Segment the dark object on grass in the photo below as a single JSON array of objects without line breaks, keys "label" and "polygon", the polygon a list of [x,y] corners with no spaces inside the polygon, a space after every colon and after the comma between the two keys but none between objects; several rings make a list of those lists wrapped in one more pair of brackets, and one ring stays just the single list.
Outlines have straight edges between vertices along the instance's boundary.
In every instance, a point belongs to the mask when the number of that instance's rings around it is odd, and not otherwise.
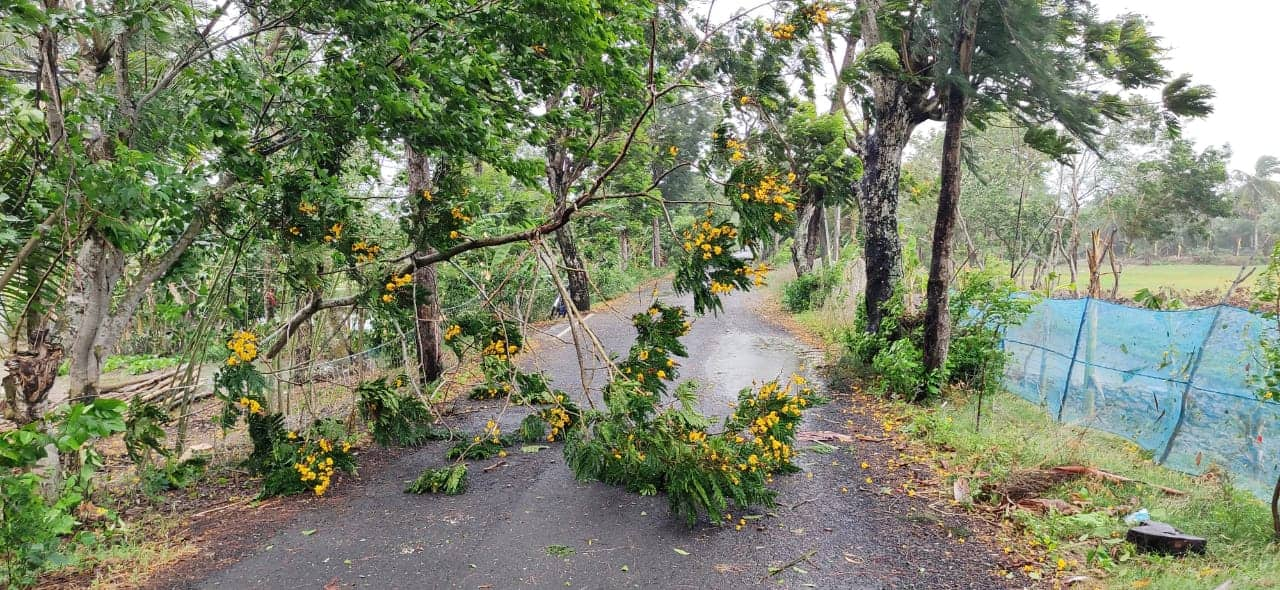
[{"label": "dark object on grass", "polygon": [[1132,528],[1127,532],[1126,539],[1134,544],[1142,551],[1178,556],[1190,552],[1204,555],[1207,541],[1203,538],[1187,535],[1168,524],[1150,521],[1142,525]]}]

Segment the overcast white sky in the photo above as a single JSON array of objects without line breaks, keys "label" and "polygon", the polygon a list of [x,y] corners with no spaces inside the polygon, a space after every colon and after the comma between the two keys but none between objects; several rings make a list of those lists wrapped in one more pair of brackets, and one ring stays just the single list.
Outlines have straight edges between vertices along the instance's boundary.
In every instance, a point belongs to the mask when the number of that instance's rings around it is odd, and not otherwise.
[{"label": "overcast white sky", "polygon": [[[1174,74],[1191,73],[1195,82],[1212,85],[1217,92],[1213,114],[1206,119],[1190,122],[1184,127],[1184,135],[1197,141],[1200,146],[1230,144],[1233,152],[1232,167],[1250,171],[1260,155],[1280,155],[1280,78],[1275,61],[1280,55],[1280,0],[1092,0],[1104,17],[1132,12],[1146,15],[1153,23],[1153,30],[1170,50],[1167,66]],[[722,18],[739,9],[759,6],[762,0],[717,0],[715,13]]]}]

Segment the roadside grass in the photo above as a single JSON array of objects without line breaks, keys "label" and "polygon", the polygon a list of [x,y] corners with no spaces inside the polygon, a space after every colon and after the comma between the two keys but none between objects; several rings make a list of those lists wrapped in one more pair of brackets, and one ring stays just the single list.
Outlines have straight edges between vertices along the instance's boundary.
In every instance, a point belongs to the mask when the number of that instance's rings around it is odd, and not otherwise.
[{"label": "roadside grass", "polygon": [[97,541],[78,543],[67,566],[58,570],[52,579],[45,579],[42,583],[58,586],[61,578],[76,586],[85,581],[82,575],[92,572],[89,588],[135,588],[143,586],[157,570],[186,558],[198,552],[198,547],[182,536],[184,527],[178,516],[155,514],[104,534]]},{"label": "roadside grass", "polygon": [[[957,479],[964,479],[973,495],[961,503],[976,513],[995,516],[1004,522],[1010,536],[998,540],[1013,559],[1026,561],[1021,570],[1007,573],[1013,579],[1061,587],[1072,579],[1071,588],[1214,589],[1229,581],[1233,590],[1280,588],[1280,544],[1273,537],[1270,508],[1246,491],[1234,488],[1227,472],[1213,468],[1196,478],[1155,464],[1147,451],[1122,438],[1082,427],[1055,423],[1044,410],[1009,392],[983,396],[981,428],[976,430],[977,398],[972,391],[952,390],[941,404],[929,408],[890,400],[887,406],[904,421],[903,434],[929,447],[932,466],[941,476],[934,494],[951,499]],[[1138,553],[1125,539],[1124,515],[1146,507],[1152,518],[1208,540],[1207,553],[1176,558]],[[797,325],[826,342],[833,355],[840,356],[840,336],[851,327],[852,310],[829,306],[791,316]],[[1136,480],[1122,484],[1088,476],[1057,480],[1041,477],[1046,470],[1067,464],[1091,467]],[[1006,497],[1013,487],[1035,492],[1030,497],[1058,505],[1062,511],[1039,512],[1009,504]],[[862,369],[843,361],[836,363],[833,387],[842,382],[875,379]],[[1203,267],[1201,278],[1230,269],[1229,283],[1239,267],[1188,265]],[[1183,491],[1185,495],[1168,495],[1156,486]]]},{"label": "roadside grass", "polygon": [[[1042,409],[1010,393],[999,393],[984,400],[981,430],[975,430],[976,396],[952,397],[938,407],[927,408],[898,404],[909,419],[906,432],[935,448],[949,465],[944,483],[949,490],[956,478],[965,478],[974,492],[975,508],[993,508],[1005,503],[1003,492],[1014,486],[1035,486],[1026,475],[1059,465],[1084,465],[1138,480],[1132,483],[1114,483],[1086,476],[1046,486],[1033,497],[1063,501],[1076,515],[1053,511],[1042,513],[1015,507],[1004,514],[1024,536],[1030,550],[1044,555],[1043,563],[1052,567],[1063,566],[1058,579],[1079,575],[1089,576],[1094,587],[1118,588],[1189,589],[1215,588],[1229,580],[1232,589],[1280,587],[1280,546],[1273,538],[1269,508],[1247,492],[1233,488],[1224,472],[1214,469],[1196,478],[1159,466],[1137,445],[1106,433],[1055,423]],[[1208,538],[1207,555],[1176,558],[1136,553],[1124,539],[1123,515],[1147,507],[1153,520],[1169,523],[1186,533]],[[1165,494],[1156,485],[1187,492],[1185,496]]]}]

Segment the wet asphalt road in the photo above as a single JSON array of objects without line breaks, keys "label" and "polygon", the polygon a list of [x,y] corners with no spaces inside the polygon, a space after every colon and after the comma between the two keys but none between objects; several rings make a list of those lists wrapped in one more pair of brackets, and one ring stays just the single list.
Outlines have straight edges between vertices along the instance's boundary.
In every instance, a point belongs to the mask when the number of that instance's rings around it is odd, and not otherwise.
[{"label": "wet asphalt road", "polygon": [[[532,454],[515,447],[501,466],[485,472],[497,459],[472,462],[468,492],[456,497],[404,494],[401,489],[424,468],[443,465],[446,443],[435,443],[403,454],[343,492],[320,501],[316,509],[303,511],[273,535],[264,535],[248,557],[190,587],[210,589],[279,588],[743,588],[996,588],[994,551],[977,543],[956,544],[940,532],[936,522],[911,517],[920,507],[861,488],[855,448],[829,454],[801,453],[798,462],[807,472],[778,478],[779,505],[744,529],[705,525],[691,529],[670,516],[664,497],[641,497],[604,484],[576,482],[562,461],[559,444]],[[682,377],[702,383],[703,410],[723,415],[741,387],[797,371],[814,376],[809,368],[820,356],[757,313],[762,294],[727,297],[724,314],[698,318],[685,341],[691,356],[683,362]],[[583,378],[563,323],[548,328],[523,362],[550,375],[556,387],[581,394]],[[615,309],[599,309],[586,321],[604,344],[622,354],[635,338],[628,316],[647,307],[653,295],[646,291],[615,302]],[[810,413],[807,429],[836,429],[845,420],[838,401]],[[497,405],[469,401],[462,428],[474,430],[503,409]],[[499,416],[504,431],[512,432],[528,410],[514,407]],[[812,556],[771,577],[769,568],[791,563],[812,551]],[[605,373],[588,371],[589,388],[600,387]],[[572,548],[572,555],[552,554],[552,545]],[[689,300],[664,295],[662,300],[688,305]]]}]

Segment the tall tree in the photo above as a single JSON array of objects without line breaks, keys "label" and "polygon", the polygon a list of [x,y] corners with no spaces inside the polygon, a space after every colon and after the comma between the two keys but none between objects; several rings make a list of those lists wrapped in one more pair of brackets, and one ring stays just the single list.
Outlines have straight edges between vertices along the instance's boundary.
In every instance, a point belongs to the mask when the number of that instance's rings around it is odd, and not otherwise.
[{"label": "tall tree", "polygon": [[[1140,16],[1128,15],[1101,21],[1091,3],[1073,0],[1040,1],[985,2],[978,10],[972,74],[967,82],[974,106],[967,119],[978,124],[1000,111],[1027,128],[1026,142],[1050,155],[1064,155],[1073,149],[1066,136],[1074,137],[1091,149],[1105,120],[1125,117],[1129,108],[1118,95],[1097,89],[1100,82],[1109,81],[1126,90],[1165,85],[1161,101],[1170,115],[1204,113],[1211,91],[1182,77],[1172,80],[1159,61],[1163,51]],[[869,330],[877,330],[887,301],[902,270],[897,219],[898,191],[902,151],[915,128],[926,120],[942,118],[945,87],[936,83],[949,73],[937,70],[941,57],[953,48],[940,40],[947,21],[941,20],[935,2],[866,0],[858,2],[857,38],[864,48],[845,78],[853,81],[844,89],[871,97],[862,113],[866,130],[861,147],[866,171],[860,183],[867,273],[866,307]]]},{"label": "tall tree", "polygon": [[1255,254],[1260,251],[1259,236],[1263,213],[1268,209],[1280,205],[1280,180],[1275,179],[1280,176],[1280,159],[1273,156],[1263,155],[1256,162],[1253,171],[1237,171],[1234,175],[1239,183],[1236,193],[1236,210],[1247,216],[1252,223],[1251,249]]},{"label": "tall tree", "polygon": [[[929,277],[927,285],[923,359],[927,377],[944,369],[950,341],[951,327],[948,292],[951,269],[951,244],[955,226],[961,189],[961,144],[968,102],[968,90],[965,86],[972,71],[977,15],[982,0],[958,0],[954,7],[954,16],[944,14],[942,23],[954,18],[955,25],[950,35],[954,49],[947,59],[949,69],[943,80],[946,96],[945,114],[946,123],[942,148],[941,185],[933,235]],[[944,10],[950,9],[950,2],[938,1],[934,7]]]}]

